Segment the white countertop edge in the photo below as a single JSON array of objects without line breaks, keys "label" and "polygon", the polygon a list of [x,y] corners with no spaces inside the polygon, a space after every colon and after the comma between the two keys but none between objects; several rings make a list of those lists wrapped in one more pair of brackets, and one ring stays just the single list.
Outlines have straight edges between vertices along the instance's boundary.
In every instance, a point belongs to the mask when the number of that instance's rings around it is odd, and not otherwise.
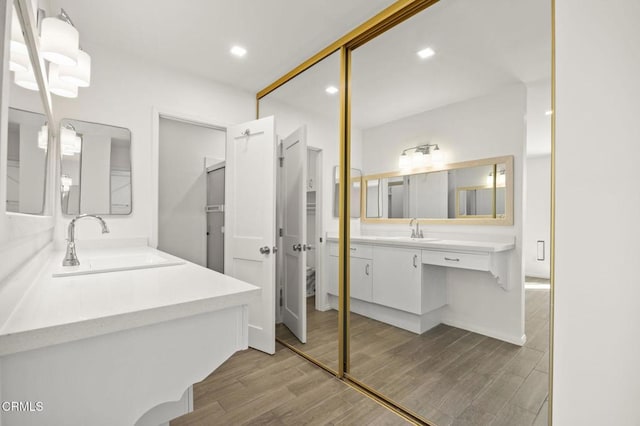
[{"label": "white countertop edge", "polygon": [[[350,242],[373,245],[417,248],[431,250],[478,252],[488,253],[508,251],[515,248],[515,243],[495,242],[463,240],[448,240],[442,239],[427,241],[390,240],[380,239],[375,237],[371,238],[364,236],[350,237]],[[338,238],[334,236],[328,236],[326,241],[333,242],[339,242]]]},{"label": "white countertop edge", "polygon": [[224,295],[190,301],[178,304],[156,307],[144,310],[129,312],[106,317],[91,318],[86,320],[11,333],[0,335],[0,356],[8,355],[58,344],[65,343],[115,332],[159,323],[249,304],[250,299],[260,292],[260,288],[255,288]]}]

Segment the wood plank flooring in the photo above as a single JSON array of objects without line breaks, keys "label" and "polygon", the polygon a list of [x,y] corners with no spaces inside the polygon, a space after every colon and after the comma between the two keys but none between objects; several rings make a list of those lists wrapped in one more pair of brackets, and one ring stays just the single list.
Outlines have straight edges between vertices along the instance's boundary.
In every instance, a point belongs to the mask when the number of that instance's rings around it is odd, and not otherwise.
[{"label": "wood plank flooring", "polygon": [[252,349],[236,353],[206,379],[194,385],[194,411],[171,421],[171,426],[252,425],[404,425],[409,424],[403,419],[281,345],[277,343],[276,354],[271,356]]},{"label": "wood plank flooring", "polygon": [[[527,343],[521,347],[475,333],[442,324],[423,334],[419,335],[352,313],[351,318],[351,372],[352,376],[440,426],[448,425],[543,425],[547,423],[547,402],[549,353],[548,342],[549,318],[549,290],[526,290],[525,303],[525,328]],[[314,301],[310,297],[308,305],[308,342],[302,345],[282,324],[277,327],[277,336],[332,368],[337,367],[337,315],[335,311],[322,312],[314,310]]]}]

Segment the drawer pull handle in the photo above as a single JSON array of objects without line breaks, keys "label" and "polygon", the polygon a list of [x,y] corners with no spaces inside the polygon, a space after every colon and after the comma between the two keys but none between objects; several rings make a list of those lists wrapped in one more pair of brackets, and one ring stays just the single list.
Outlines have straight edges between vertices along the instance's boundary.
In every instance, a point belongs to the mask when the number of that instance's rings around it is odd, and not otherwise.
[{"label": "drawer pull handle", "polygon": [[417,268],[417,257],[419,256],[415,255],[413,257],[413,267],[416,268]]},{"label": "drawer pull handle", "polygon": [[444,259],[447,261],[451,261],[458,262],[461,260],[458,258],[452,258],[446,257]]},{"label": "drawer pull handle", "polygon": [[368,264],[367,263],[365,269],[365,273],[368,277],[369,273],[369,269],[370,265]]},{"label": "drawer pull handle", "polygon": [[356,251],[356,248],[352,247],[349,249],[352,251]]}]

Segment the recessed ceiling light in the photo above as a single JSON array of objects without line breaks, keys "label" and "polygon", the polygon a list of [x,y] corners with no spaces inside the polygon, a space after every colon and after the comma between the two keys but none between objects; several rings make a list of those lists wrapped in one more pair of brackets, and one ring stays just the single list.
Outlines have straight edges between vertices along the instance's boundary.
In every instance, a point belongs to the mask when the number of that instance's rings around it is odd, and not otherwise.
[{"label": "recessed ceiling light", "polygon": [[421,59],[425,59],[435,55],[435,51],[432,48],[428,47],[426,48],[421,50],[417,52],[417,54]]},{"label": "recessed ceiling light", "polygon": [[549,116],[553,114],[553,111],[551,110],[549,110],[544,113],[546,114],[544,115]]},{"label": "recessed ceiling light", "polygon": [[338,93],[339,89],[334,86],[328,86],[325,90],[327,93],[332,95]]},{"label": "recessed ceiling light", "polygon": [[236,45],[231,48],[230,53],[238,57],[243,57],[247,52],[245,48]]}]

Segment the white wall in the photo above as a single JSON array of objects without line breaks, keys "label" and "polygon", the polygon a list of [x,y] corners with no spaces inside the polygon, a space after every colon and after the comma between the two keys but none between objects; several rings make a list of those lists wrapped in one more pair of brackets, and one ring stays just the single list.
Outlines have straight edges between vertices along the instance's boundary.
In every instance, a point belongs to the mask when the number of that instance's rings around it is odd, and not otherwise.
[{"label": "white wall", "polygon": [[206,239],[206,185],[205,158],[216,158],[224,162],[225,154],[226,132],[224,131],[168,119],[161,118],[159,140],[159,187],[158,248],[172,254],[203,266],[207,265]]},{"label": "white wall", "polygon": [[[550,204],[551,198],[551,172],[550,155],[533,157],[526,157],[527,168],[526,183],[524,240],[523,247],[525,267],[525,275],[548,279],[550,275],[550,230],[551,208]],[[537,242],[540,240],[544,241],[544,261],[537,260]]]},{"label": "white wall", "polygon": [[638,274],[640,251],[640,192],[638,188],[638,160],[640,156],[640,53],[636,42],[640,39],[640,2],[633,0],[606,2],[571,0],[556,0],[556,153],[555,300],[553,403],[553,424],[558,426],[600,423],[619,426],[638,426],[640,421],[640,281]]},{"label": "white wall", "polygon": [[[107,50],[97,45],[86,45],[85,49],[92,54],[92,80],[90,88],[80,89],[78,99],[53,98],[57,119],[72,118],[127,128],[131,130],[133,198],[133,213],[128,216],[110,216],[106,218],[111,234],[100,235],[100,227],[90,221],[80,221],[77,226],[78,240],[90,239],[142,237],[151,238],[154,234],[156,187],[152,162],[152,140],[157,131],[154,127],[154,107],[160,112],[197,118],[202,121],[222,125],[231,125],[255,119],[255,94],[236,89],[201,78],[159,67],[142,59]],[[64,238],[64,231],[70,217],[59,217],[56,238],[60,240]]]},{"label": "white wall", "polygon": [[[447,276],[449,305],[443,310],[443,318],[447,323],[516,342],[520,341],[524,333],[524,307],[522,251],[523,209],[523,178],[526,128],[524,120],[526,109],[526,88],[522,85],[513,85],[499,90],[489,95],[425,112],[363,131],[363,164],[365,175],[398,170],[398,157],[402,149],[425,142],[438,143],[445,156],[445,162],[456,162],[510,155],[514,155],[514,226],[423,225],[424,232],[437,236],[444,233],[462,238],[493,240],[515,240],[516,246],[511,255],[509,280],[512,284],[510,291],[504,291],[488,273],[449,269]],[[409,225],[398,225],[362,224],[363,234],[389,234],[410,236]]]}]

